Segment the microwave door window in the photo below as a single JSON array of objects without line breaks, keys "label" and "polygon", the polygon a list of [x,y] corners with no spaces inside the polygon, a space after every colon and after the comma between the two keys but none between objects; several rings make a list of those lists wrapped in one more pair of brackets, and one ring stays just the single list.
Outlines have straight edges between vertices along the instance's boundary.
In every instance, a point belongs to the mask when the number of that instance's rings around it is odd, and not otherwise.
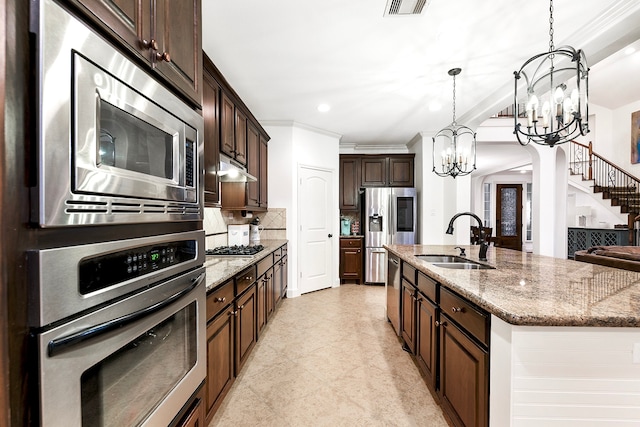
[{"label": "microwave door window", "polygon": [[413,205],[414,201],[414,197],[397,197],[397,232],[413,232],[414,222],[413,214],[414,210]]},{"label": "microwave door window", "polygon": [[100,99],[100,128],[99,151],[97,161],[98,165],[110,166],[142,174],[173,180],[174,176],[173,154],[174,136]]}]

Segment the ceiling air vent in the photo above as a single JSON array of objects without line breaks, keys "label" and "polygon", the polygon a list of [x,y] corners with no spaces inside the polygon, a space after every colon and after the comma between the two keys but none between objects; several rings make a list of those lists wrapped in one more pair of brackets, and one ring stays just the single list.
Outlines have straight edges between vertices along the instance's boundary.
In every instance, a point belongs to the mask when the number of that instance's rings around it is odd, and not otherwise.
[{"label": "ceiling air vent", "polygon": [[423,13],[427,0],[388,0],[385,10],[385,16],[404,16],[419,15]]}]

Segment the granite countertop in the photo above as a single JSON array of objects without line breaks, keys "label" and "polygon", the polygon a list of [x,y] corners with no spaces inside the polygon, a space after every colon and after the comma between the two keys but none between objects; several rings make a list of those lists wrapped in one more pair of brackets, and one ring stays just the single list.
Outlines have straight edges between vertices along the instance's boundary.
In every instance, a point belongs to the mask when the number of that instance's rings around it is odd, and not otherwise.
[{"label": "granite countertop", "polygon": [[[460,270],[441,268],[417,258],[417,254],[441,254],[458,255],[459,251],[452,246],[424,245],[385,245],[385,248],[427,275],[508,323],[516,325],[549,326],[640,327],[640,273],[570,260],[550,257],[500,248],[490,247],[487,255],[488,261],[482,263],[491,265],[496,269],[472,270]],[[464,246],[468,259],[478,262],[479,246]]]},{"label": "granite countertop", "polygon": [[211,291],[230,278],[234,277],[237,273],[241,272],[244,268],[256,263],[271,254],[289,241],[285,239],[277,239],[275,240],[261,240],[260,244],[264,246],[264,249],[254,256],[207,256],[204,265],[206,269],[206,286],[207,292]]}]

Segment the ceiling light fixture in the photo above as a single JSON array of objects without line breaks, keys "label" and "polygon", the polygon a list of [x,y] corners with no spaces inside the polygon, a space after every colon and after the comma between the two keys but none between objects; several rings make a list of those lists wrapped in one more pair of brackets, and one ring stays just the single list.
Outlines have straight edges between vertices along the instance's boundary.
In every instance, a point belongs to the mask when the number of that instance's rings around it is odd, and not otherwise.
[{"label": "ceiling light fixture", "polygon": [[[549,37],[550,35],[549,51],[534,56],[526,61],[519,71],[515,72],[514,117],[514,132],[521,146],[531,142],[552,147],[558,144],[564,143],[589,132],[588,125],[588,68],[584,52],[569,46],[562,46],[556,49],[554,45],[553,12],[553,0],[550,0]],[[526,98],[519,99],[518,88],[523,89],[526,84]],[[518,119],[526,116],[526,127],[522,126]]]},{"label": "ceiling light fixture", "polygon": [[[438,132],[433,138],[433,150],[432,154],[433,162],[433,172],[440,176],[450,176],[454,177],[467,175],[476,169],[476,134],[469,127],[457,124],[456,119],[455,100],[456,102],[455,80],[457,75],[461,73],[461,68],[455,68],[448,71],[448,74],[453,77],[453,120],[451,124]],[[436,169],[436,152],[440,153],[440,159],[438,167]]]},{"label": "ceiling light fixture", "polygon": [[326,104],[322,103],[324,104],[320,104],[317,106],[317,110],[320,112],[327,112],[330,110],[330,106],[327,104]]}]

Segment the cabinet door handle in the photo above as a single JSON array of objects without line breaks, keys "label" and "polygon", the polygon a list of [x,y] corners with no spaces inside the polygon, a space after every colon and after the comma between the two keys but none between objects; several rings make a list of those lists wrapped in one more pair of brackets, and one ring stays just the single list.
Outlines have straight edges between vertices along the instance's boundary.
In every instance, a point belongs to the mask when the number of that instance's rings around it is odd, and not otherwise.
[{"label": "cabinet door handle", "polygon": [[144,40],[144,38],[141,42],[142,46],[147,49],[156,50],[158,49],[158,45],[156,40],[153,39],[149,40]]},{"label": "cabinet door handle", "polygon": [[222,302],[222,303],[226,301],[226,297],[216,297],[214,300],[214,302]]},{"label": "cabinet door handle", "polygon": [[171,62],[171,58],[169,53],[165,51],[166,52],[159,53],[161,52],[156,53],[156,57],[158,61],[160,61]]},{"label": "cabinet door handle", "polygon": [[463,307],[452,307],[452,312],[455,313],[463,313],[465,312],[465,308]]}]

